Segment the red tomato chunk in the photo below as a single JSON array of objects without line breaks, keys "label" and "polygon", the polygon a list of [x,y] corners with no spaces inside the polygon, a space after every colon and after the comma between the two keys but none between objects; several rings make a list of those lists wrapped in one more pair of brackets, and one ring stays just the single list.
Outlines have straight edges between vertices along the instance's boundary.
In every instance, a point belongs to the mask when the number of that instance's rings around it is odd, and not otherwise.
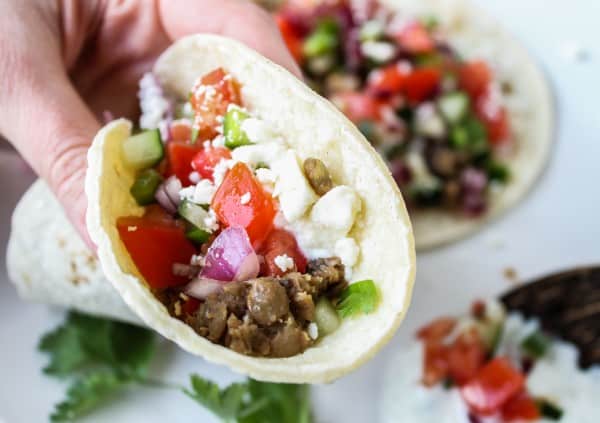
[{"label": "red tomato chunk", "polygon": [[275,260],[276,257],[284,254],[293,259],[295,266],[295,270],[301,273],[305,273],[306,269],[307,261],[305,257],[302,253],[293,234],[283,229],[273,229],[260,249],[259,254],[264,255],[264,263],[261,269],[261,275],[268,276],[281,276],[285,273],[276,265]]},{"label": "red tomato chunk", "polygon": [[227,148],[221,147],[215,147],[207,149],[204,148],[197,152],[193,158],[191,167],[196,170],[203,179],[208,179],[213,181],[213,175],[215,166],[223,159],[231,159],[231,153]]}]

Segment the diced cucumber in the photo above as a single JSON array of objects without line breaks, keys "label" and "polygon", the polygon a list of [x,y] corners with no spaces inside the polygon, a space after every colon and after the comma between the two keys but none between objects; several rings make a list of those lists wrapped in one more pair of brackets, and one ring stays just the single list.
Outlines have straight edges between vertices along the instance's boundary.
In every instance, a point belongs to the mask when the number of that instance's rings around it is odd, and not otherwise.
[{"label": "diced cucumber", "polygon": [[197,244],[202,244],[209,240],[210,234],[210,233],[202,229],[196,228],[198,227],[193,227],[193,228],[186,232],[186,237],[193,242]]},{"label": "diced cucumber", "polygon": [[467,95],[461,92],[454,92],[445,95],[440,98],[437,103],[439,109],[442,114],[450,123],[454,124],[459,122],[465,117],[469,107],[469,99]]},{"label": "diced cucumber", "polygon": [[486,165],[487,174],[490,181],[496,181],[502,183],[506,183],[510,176],[510,172],[507,166],[499,162],[490,159]]},{"label": "diced cucumber", "polygon": [[548,400],[542,398],[537,400],[536,403],[542,417],[547,418],[545,419],[556,421],[561,419],[564,413],[562,409]]},{"label": "diced cucumber", "polygon": [[466,149],[468,145],[469,141],[469,135],[466,129],[462,126],[457,126],[452,129],[450,136],[450,143],[452,147],[459,150]]},{"label": "diced cucumber", "polygon": [[544,356],[550,346],[551,340],[540,331],[535,331],[521,342],[521,347],[526,354],[534,358],[540,358]]},{"label": "diced cucumber", "polygon": [[336,311],[329,300],[323,296],[317,303],[315,309],[315,322],[319,330],[319,335],[325,335],[329,334],[333,332],[339,327],[340,323],[340,319]]},{"label": "diced cucumber", "polygon": [[333,51],[339,46],[339,39],[338,35],[339,29],[337,24],[332,20],[325,20],[318,24],[314,31],[308,36],[304,42],[303,49],[305,56],[309,58],[312,58],[331,53]]},{"label": "diced cucumber", "polygon": [[162,176],[154,169],[150,168],[142,171],[138,174],[135,181],[130,190],[130,192],[135,199],[138,205],[142,206],[150,204],[155,202],[155,193],[163,180]]},{"label": "diced cucumber", "polygon": [[359,34],[359,38],[361,42],[368,41],[372,41],[377,40],[381,38],[385,35],[385,27],[384,23],[380,20],[370,20],[366,22],[360,27]]},{"label": "diced cucumber", "polygon": [[183,200],[180,204],[178,210],[179,215],[187,221],[196,227],[200,229],[204,230],[208,232],[213,232],[206,226],[205,219],[209,217],[208,212],[200,205],[191,202],[187,200]]},{"label": "diced cucumber", "polygon": [[241,146],[252,144],[247,135],[242,128],[242,122],[250,116],[238,108],[231,108],[224,117],[223,124],[223,131],[225,139],[225,146],[230,149],[234,149]]},{"label": "diced cucumber", "polygon": [[160,162],[164,155],[164,150],[159,129],[145,131],[128,138],[123,142],[122,148],[124,159],[127,165],[133,169],[138,170],[146,169],[154,166]]}]

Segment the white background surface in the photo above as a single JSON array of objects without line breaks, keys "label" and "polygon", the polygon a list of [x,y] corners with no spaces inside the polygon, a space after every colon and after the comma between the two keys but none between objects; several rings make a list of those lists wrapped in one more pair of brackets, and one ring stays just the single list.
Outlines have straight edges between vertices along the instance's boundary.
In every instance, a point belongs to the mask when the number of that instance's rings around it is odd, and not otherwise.
[{"label": "white background surface", "polygon": [[[600,28],[600,1],[594,0],[478,0],[480,4],[500,20],[523,41],[547,72],[555,93],[558,120],[555,151],[543,178],[527,200],[499,221],[470,239],[419,256],[417,280],[413,304],[404,325],[393,340],[377,358],[353,374],[331,385],[313,388],[318,422],[376,422],[380,384],[386,363],[412,334],[416,327],[436,315],[461,311],[473,298],[494,295],[512,286],[503,275],[504,268],[513,267],[521,280],[582,264],[600,263],[600,191],[597,186],[600,179]],[[4,260],[4,248],[8,235],[10,214],[18,198],[32,179],[18,162],[4,152],[0,156],[0,288],[0,422],[44,422],[53,406],[62,397],[66,385],[42,375],[40,371],[46,360],[35,348],[40,335],[62,320],[63,312],[38,305],[21,303],[6,279]],[[214,421],[199,406],[179,393],[142,389],[126,394],[112,405],[84,420],[90,422],[162,422]],[[154,374],[157,378],[185,384],[190,373],[197,372],[225,384],[238,377],[225,369],[207,364],[164,342],[154,362]],[[575,61],[569,53],[579,48],[588,55],[587,61]]]}]

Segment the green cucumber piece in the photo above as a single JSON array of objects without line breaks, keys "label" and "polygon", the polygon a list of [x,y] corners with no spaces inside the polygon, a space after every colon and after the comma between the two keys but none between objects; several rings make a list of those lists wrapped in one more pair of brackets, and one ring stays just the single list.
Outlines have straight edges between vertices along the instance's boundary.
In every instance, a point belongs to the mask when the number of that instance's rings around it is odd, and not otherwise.
[{"label": "green cucumber piece", "polygon": [[186,237],[191,241],[194,243],[198,244],[202,244],[208,241],[209,237],[210,237],[211,233],[199,228],[195,227],[193,227],[193,228],[186,232]]},{"label": "green cucumber piece", "polygon": [[562,409],[548,400],[542,398],[537,400],[536,403],[542,417],[547,418],[545,419],[556,421],[561,419],[564,413]]},{"label": "green cucumber piece", "polygon": [[340,324],[340,317],[328,299],[324,297],[319,299],[315,307],[315,322],[319,330],[319,337],[330,334],[338,328]]},{"label": "green cucumber piece", "polygon": [[545,355],[551,344],[551,340],[540,331],[536,331],[531,334],[522,341],[521,347],[526,354],[534,358],[540,358]]},{"label": "green cucumber piece", "polygon": [[224,115],[223,126],[223,131],[225,139],[225,146],[232,149],[245,145],[253,144],[242,129],[242,122],[250,116],[239,108],[232,108]]},{"label": "green cucumber piece", "polygon": [[314,31],[305,39],[303,46],[303,51],[306,57],[313,58],[331,53],[339,46],[339,38],[338,34],[339,30],[338,26],[333,20],[325,20],[318,24]]},{"label": "green cucumber piece", "polygon": [[180,204],[178,208],[178,212],[180,216],[193,225],[198,228],[206,231],[211,232],[206,226],[205,219],[209,216],[207,211],[200,205],[191,202],[187,200],[183,200]]},{"label": "green cucumber piece", "polygon": [[466,115],[468,111],[470,102],[468,96],[461,92],[454,92],[445,95],[438,99],[437,104],[439,109],[442,114],[451,124],[455,124],[462,120]]},{"label": "green cucumber piece", "polygon": [[162,177],[155,169],[150,168],[142,171],[138,174],[130,190],[130,192],[136,201],[138,205],[143,206],[154,203],[156,201],[154,196],[156,191],[164,179]]},{"label": "green cucumber piece", "polygon": [[164,155],[164,148],[161,140],[160,131],[157,129],[146,131],[128,138],[122,143],[122,149],[125,162],[131,169],[140,170],[150,168],[154,166],[160,162]]},{"label": "green cucumber piece", "polygon": [[499,162],[491,160],[486,164],[486,170],[490,181],[496,181],[501,183],[505,183],[509,181],[510,175],[510,171],[507,166]]}]

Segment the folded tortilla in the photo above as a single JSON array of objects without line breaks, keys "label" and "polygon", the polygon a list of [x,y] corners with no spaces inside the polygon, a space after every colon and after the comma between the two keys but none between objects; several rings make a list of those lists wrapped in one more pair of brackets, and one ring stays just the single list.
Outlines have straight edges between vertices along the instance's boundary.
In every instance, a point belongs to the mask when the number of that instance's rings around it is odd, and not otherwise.
[{"label": "folded tortilla", "polygon": [[417,249],[422,250],[452,242],[474,233],[514,206],[524,198],[541,175],[549,159],[552,145],[555,119],[552,94],[544,74],[524,47],[492,17],[468,0],[380,0],[387,6],[409,16],[433,16],[438,20],[441,29],[451,44],[466,59],[482,59],[494,66],[495,76],[502,86],[511,87],[510,92],[503,93],[514,134],[514,151],[507,152],[505,160],[509,168],[511,177],[507,184],[492,191],[488,211],[481,217],[473,218],[465,217],[439,210],[416,211],[411,214]]},{"label": "folded tortilla", "polygon": [[240,82],[246,107],[280,133],[285,134],[288,143],[302,159],[318,157],[326,164],[335,182],[353,187],[362,199],[363,207],[351,234],[360,246],[362,256],[353,270],[353,280],[373,279],[382,299],[373,313],[343,320],[340,327],[301,354],[286,358],[258,358],[240,354],[198,335],[190,326],[170,316],[164,305],[156,299],[141,276],[120,239],[116,224],[118,217],[143,214],[143,208],[138,206],[129,191],[136,173],[123,164],[121,144],[131,133],[131,122],[121,119],[108,124],[97,134],[89,151],[86,190],[88,201],[87,225],[91,237],[98,248],[97,252],[103,271],[128,306],[149,326],[187,351],[257,379],[276,382],[301,383],[329,382],[349,372],[367,361],[390,339],[401,322],[409,305],[415,272],[414,243],[409,219],[400,193],[386,166],[362,135],[333,105],[317,95],[289,72],[236,41],[213,35],[194,35],[180,40],[163,53],[155,65],[154,72],[167,93],[184,99],[198,77],[220,66]]},{"label": "folded tortilla", "polygon": [[20,297],[25,300],[60,306],[128,322],[141,324],[141,320],[135,316],[105,277],[95,256],[86,246],[68,220],[62,208],[45,183],[39,179],[30,188],[21,199],[14,211],[12,219],[11,232],[7,248],[7,267],[9,278],[16,287]]}]

